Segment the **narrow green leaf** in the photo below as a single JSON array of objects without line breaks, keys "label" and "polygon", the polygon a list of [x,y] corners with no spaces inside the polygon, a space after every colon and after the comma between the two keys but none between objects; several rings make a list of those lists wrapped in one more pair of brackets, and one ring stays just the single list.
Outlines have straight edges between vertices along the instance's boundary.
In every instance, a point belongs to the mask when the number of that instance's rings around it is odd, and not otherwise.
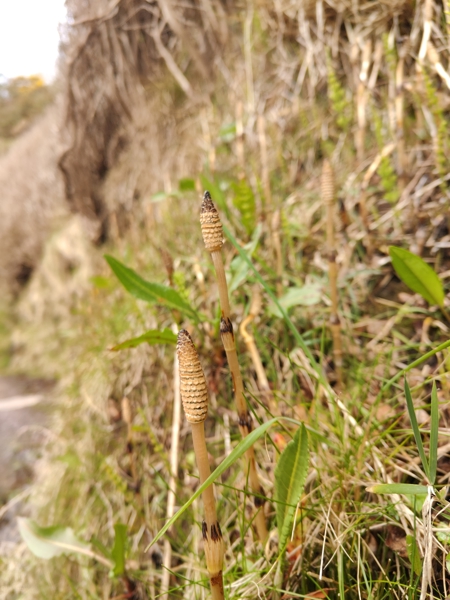
[{"label": "narrow green leaf", "polygon": [[274,499],[276,503],[277,523],[279,535],[279,546],[280,550],[284,548],[287,542],[297,504],[303,491],[309,464],[308,439],[307,433],[303,423],[297,431],[294,437],[287,445],[280,457],[275,470],[275,490]]},{"label": "narrow green leaf", "polygon": [[177,340],[177,336],[169,329],[161,330],[150,330],[140,336],[133,338],[127,340],[111,348],[112,351],[117,351],[128,348],[133,348],[145,343],[152,345],[161,344],[176,344]]},{"label": "narrow green leaf", "polygon": [[428,494],[428,487],[423,485],[409,484],[376,484],[366,487],[366,489],[368,492],[380,494],[393,494],[416,495]]},{"label": "narrow green leaf", "polygon": [[148,282],[141,277],[133,270],[125,266],[121,262],[109,255],[105,255],[106,260],[123,287],[135,297],[148,302],[161,304],[171,309],[177,310],[183,313],[190,318],[198,322],[199,318],[197,312],[181,297],[177,291],[167,286],[160,284]]},{"label": "narrow green leaf", "polygon": [[[231,278],[228,284],[228,288],[230,294],[240,287],[245,280],[246,282],[250,269],[247,261],[244,261],[238,254],[232,261],[230,265]],[[262,231],[261,225],[258,225],[253,233],[251,241],[244,246],[243,249],[246,253],[249,261],[257,248]]]},{"label": "narrow green leaf", "polygon": [[420,257],[403,248],[394,246],[390,246],[389,251],[394,269],[402,281],[413,291],[420,294],[425,300],[431,304],[436,304],[442,307],[445,295],[442,283],[435,271]]},{"label": "narrow green leaf", "polygon": [[31,552],[40,558],[46,559],[50,559],[65,553],[75,553],[90,554],[90,546],[81,541],[76,537],[71,528],[57,526],[45,527],[41,527],[29,518],[18,517],[18,526],[20,534],[27,545]]},{"label": "narrow green leaf", "polygon": [[166,532],[201,494],[207,487],[215,481],[218,477],[241,457],[260,437],[264,435],[271,426],[282,420],[286,420],[291,421],[291,419],[287,419],[283,417],[276,417],[259,426],[243,439],[223,461],[182,507],[176,513],[161,529],[146,549],[146,552],[154,544],[159,541]]},{"label": "narrow green leaf", "polygon": [[434,485],[436,480],[437,466],[438,440],[439,416],[439,410],[436,386],[436,382],[433,381],[431,400],[431,413],[430,436],[429,461],[429,481],[431,485]]},{"label": "narrow green leaf", "polygon": [[125,557],[127,538],[127,526],[123,524],[114,524],[115,535],[114,544],[111,553],[111,557],[114,563],[112,574],[117,577],[122,575],[125,571]]},{"label": "narrow green leaf", "polygon": [[422,439],[419,427],[417,420],[409,386],[407,381],[405,377],[404,384],[404,388],[408,412],[412,427],[413,432],[418,450],[422,463],[423,468],[426,475],[430,482],[430,473],[428,461],[423,446]]},{"label": "narrow green leaf", "polygon": [[245,180],[240,180],[234,184],[233,187],[234,192],[233,205],[239,210],[241,217],[241,221],[246,231],[248,236],[251,236],[256,226],[256,206],[255,199],[252,188],[250,186]]},{"label": "narrow green leaf", "polygon": [[412,535],[406,535],[406,545],[408,557],[411,563],[412,568],[414,572],[417,576],[420,576],[422,569],[422,564],[419,547],[417,543],[416,538]]}]

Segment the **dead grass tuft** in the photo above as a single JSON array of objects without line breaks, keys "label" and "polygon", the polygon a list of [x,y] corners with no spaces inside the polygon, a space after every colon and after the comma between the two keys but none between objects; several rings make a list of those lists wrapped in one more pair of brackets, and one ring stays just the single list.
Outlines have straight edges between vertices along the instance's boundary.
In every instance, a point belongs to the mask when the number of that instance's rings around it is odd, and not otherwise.
[{"label": "dead grass tuft", "polygon": [[61,147],[60,143],[57,108],[51,107],[29,130],[12,145],[6,154],[0,157],[0,280],[3,293],[10,291],[17,292],[28,280],[33,270],[39,261],[44,241],[56,223],[60,222],[67,213],[61,176],[55,167]]}]

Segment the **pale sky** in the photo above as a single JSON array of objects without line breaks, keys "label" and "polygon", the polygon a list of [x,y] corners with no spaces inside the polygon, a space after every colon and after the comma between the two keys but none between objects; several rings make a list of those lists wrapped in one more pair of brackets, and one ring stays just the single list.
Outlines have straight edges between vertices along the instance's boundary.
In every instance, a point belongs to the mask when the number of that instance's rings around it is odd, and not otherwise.
[{"label": "pale sky", "polygon": [[0,74],[8,78],[38,74],[43,75],[47,83],[51,81],[55,74],[55,64],[57,59],[59,39],[58,30],[58,23],[66,21],[66,12],[63,0],[0,0]]}]

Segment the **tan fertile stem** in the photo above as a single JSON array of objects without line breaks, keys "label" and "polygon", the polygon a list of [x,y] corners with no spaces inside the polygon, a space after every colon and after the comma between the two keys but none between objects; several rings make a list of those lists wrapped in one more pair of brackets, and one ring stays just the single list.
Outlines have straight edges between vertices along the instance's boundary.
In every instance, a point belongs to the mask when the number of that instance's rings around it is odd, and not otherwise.
[{"label": "tan fertile stem", "polygon": [[[196,349],[188,332],[182,329],[178,334],[177,349],[179,364],[181,397],[186,418],[191,425],[194,449],[201,485],[210,476],[210,469],[205,439],[204,424],[207,415],[208,405],[208,396],[206,382]],[[214,488],[212,484],[203,491],[202,497],[204,506],[205,516],[202,526],[202,533],[213,600],[220,600],[224,599],[223,578],[222,574],[224,550],[223,538],[217,518],[215,502]]]},{"label": "tan fertile stem", "polygon": [[333,353],[338,387],[342,388],[342,346],[340,320],[338,313],[337,271],[336,258],[336,250],[334,226],[335,191],[334,174],[331,165],[328,160],[325,160],[323,165],[322,178],[322,197],[327,213],[326,217],[327,241],[327,249],[329,265],[330,296],[331,300],[330,330],[331,329],[333,340]]},{"label": "tan fertile stem", "polygon": [[[221,251],[223,243],[223,232],[220,218],[209,193],[205,191],[200,218],[205,247],[211,254],[216,271],[218,281],[219,295],[222,312],[221,323],[220,327],[222,342],[226,353],[232,379],[235,402],[238,415],[238,421],[240,432],[243,437],[247,436],[252,430],[252,420],[245,401],[243,383],[238,360],[232,324],[230,318],[230,308],[227,284]],[[262,509],[264,503],[261,498],[262,494],[262,489],[257,472],[254,450],[252,446],[246,453],[250,486],[255,495],[255,506]],[[268,534],[263,510],[258,510],[255,519],[255,524],[259,538],[262,542],[266,541]]]}]

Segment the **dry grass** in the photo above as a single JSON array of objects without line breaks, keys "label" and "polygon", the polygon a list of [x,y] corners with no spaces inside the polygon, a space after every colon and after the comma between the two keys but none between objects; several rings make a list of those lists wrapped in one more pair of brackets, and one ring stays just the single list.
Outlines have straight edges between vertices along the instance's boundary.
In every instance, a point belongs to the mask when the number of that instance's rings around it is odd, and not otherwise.
[{"label": "dry grass", "polygon": [[[441,4],[433,2],[329,2],[267,3],[230,9],[227,53],[210,53],[216,76],[211,97],[181,92],[184,84],[166,53],[162,59],[171,71],[152,83],[130,112],[133,118],[121,125],[128,143],[97,184],[115,254],[150,280],[165,281],[164,262],[169,263],[170,280],[208,319],[198,332],[216,420],[207,422],[207,433],[215,461],[220,462],[236,439],[235,415],[225,400],[231,396],[218,339],[217,298],[209,260],[201,251],[198,195],[191,192],[171,199],[180,178],[207,173],[223,197],[227,225],[245,243],[252,234],[241,225],[242,214],[254,210],[263,230],[253,260],[267,287],[282,291],[310,284],[320,295],[316,305],[292,307],[291,318],[328,381],[333,381],[325,220],[319,182],[323,156],[329,156],[336,173],[340,215],[334,215],[336,258],[345,386],[338,397],[329,385],[319,385],[313,363],[293,339],[285,324],[264,305],[252,334],[270,385],[270,408],[306,423],[311,430],[311,471],[290,546],[284,590],[291,595],[374,599],[415,597],[418,588],[407,557],[405,534],[414,535],[422,545],[422,517],[407,497],[375,497],[364,490],[373,481],[423,481],[410,433],[401,388],[381,389],[389,378],[449,335],[440,311],[430,309],[395,280],[386,251],[391,242],[412,248],[434,266],[447,286],[448,237],[447,142],[440,133],[447,122],[446,80],[437,64],[448,64],[448,38]],[[65,270],[65,250],[55,243],[20,309],[23,318],[12,368],[30,367],[61,379],[61,405],[32,497],[35,515],[47,524],[61,522],[72,525],[82,537],[112,544],[114,522],[127,522],[130,533],[129,566],[143,597],[156,597],[162,572],[142,550],[161,526],[167,494],[173,357],[170,349],[141,347],[114,356],[107,347],[150,328],[170,326],[175,316],[160,307],[148,307],[122,293],[75,226],[80,268]],[[244,474],[234,470],[217,486],[227,545],[225,580],[230,598],[270,597],[273,590],[276,534],[272,511],[268,516],[272,535],[264,553],[250,529]],[[58,598],[115,597],[124,590],[102,568],[67,557],[49,564],[34,561],[19,548],[6,569],[4,589],[26,599],[47,597],[57,589]],[[180,521],[170,535],[174,555],[171,597],[191,599],[202,595],[197,506],[191,516]],[[426,425],[430,378],[438,378],[441,386],[441,453],[444,457],[449,416],[445,403],[449,385],[448,357],[443,353],[408,373],[419,413]],[[277,453],[289,439],[290,431],[279,430],[258,458],[263,470],[263,487],[271,497]],[[124,395],[130,400],[134,429],[135,467],[143,482],[139,494],[130,486],[127,429],[121,420],[120,405]],[[252,364],[240,345],[246,388],[259,403],[254,418],[266,420],[268,391],[257,386]],[[181,431],[183,484],[178,491],[180,504],[197,485],[184,424]],[[233,290],[234,321],[241,322],[248,313],[254,277],[249,273]],[[188,63],[196,60],[180,35],[172,44],[163,46],[189,81],[194,79]],[[444,561],[445,540],[436,555],[435,588],[443,595],[448,584]],[[256,202],[233,206],[233,186],[239,180],[252,189]],[[225,251],[226,267],[236,275],[235,253],[228,244]],[[94,271],[107,278],[89,288],[88,279]],[[439,484],[446,484],[448,467],[441,459]],[[153,195],[163,189],[167,195],[157,204]],[[401,102],[395,94],[399,79],[403,84]],[[51,293],[60,312],[54,318]],[[219,3],[203,4],[218,13]],[[277,218],[264,220],[273,211]]]},{"label": "dry grass", "polygon": [[41,256],[43,244],[51,231],[67,213],[62,182],[62,178],[55,167],[61,147],[58,119],[58,110],[52,106],[22,137],[18,139],[0,159],[0,280],[3,294],[13,291],[17,293],[28,279]]}]

